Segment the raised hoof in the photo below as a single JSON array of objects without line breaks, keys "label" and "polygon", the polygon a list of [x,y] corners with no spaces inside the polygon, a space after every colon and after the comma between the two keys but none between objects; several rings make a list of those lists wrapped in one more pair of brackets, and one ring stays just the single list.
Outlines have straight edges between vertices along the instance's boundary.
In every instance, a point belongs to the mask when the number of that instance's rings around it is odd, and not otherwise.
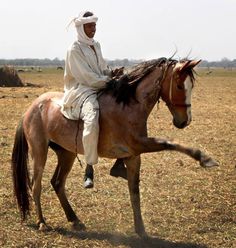
[{"label": "raised hoof", "polygon": [[44,223],[39,223],[39,227],[38,230],[41,231],[48,231],[49,230],[48,226]]},{"label": "raised hoof", "polygon": [[200,165],[203,167],[207,168],[212,167],[219,166],[219,165],[216,161],[209,157],[205,158],[204,158],[200,161]]},{"label": "raised hoof", "polygon": [[84,183],[84,188],[88,189],[89,188],[93,188],[94,187],[93,180],[90,178],[85,178]]},{"label": "raised hoof", "polygon": [[81,222],[77,220],[73,222],[72,225],[72,230],[79,231],[85,231],[86,230],[86,226]]}]

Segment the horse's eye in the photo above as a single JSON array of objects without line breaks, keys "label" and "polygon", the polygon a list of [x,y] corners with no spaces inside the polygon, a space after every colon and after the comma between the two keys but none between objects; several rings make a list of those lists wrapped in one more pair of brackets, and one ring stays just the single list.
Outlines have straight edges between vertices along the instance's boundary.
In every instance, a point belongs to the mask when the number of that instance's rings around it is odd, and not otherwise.
[{"label": "horse's eye", "polygon": [[183,90],[184,89],[183,85],[177,85],[177,87],[179,90]]}]

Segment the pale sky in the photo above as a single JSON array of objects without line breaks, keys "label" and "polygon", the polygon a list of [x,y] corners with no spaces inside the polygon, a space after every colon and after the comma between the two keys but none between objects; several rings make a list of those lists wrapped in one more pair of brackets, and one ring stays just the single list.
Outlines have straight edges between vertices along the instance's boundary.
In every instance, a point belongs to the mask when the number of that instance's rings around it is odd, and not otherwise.
[{"label": "pale sky", "polygon": [[31,58],[55,58],[64,59],[67,48],[76,38],[76,30],[72,24],[67,32],[66,28],[67,24],[82,11],[89,10],[95,13],[98,17],[96,39],[100,42],[104,57],[108,59],[150,59],[162,57],[170,57],[177,50],[177,58],[185,57],[190,54],[190,58],[212,60],[220,60],[225,57],[229,59],[236,59],[236,0],[82,0],[0,0],[0,59]]}]

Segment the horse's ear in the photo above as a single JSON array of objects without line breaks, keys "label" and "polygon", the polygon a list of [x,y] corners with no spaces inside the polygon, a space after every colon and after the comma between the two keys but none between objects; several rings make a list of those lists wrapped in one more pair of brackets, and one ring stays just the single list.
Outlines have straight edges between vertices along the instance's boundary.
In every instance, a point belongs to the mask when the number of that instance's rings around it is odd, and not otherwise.
[{"label": "horse's ear", "polygon": [[191,69],[195,67],[195,66],[201,62],[201,60],[187,60],[189,61],[184,61],[186,62],[182,63],[179,69],[180,72],[188,68],[192,68]]}]

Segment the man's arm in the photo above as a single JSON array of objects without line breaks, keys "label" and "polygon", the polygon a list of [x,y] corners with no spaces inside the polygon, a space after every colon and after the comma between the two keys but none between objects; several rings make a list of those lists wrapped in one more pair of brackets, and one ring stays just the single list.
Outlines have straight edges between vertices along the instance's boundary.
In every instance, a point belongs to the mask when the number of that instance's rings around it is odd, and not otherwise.
[{"label": "man's arm", "polygon": [[105,87],[106,83],[110,80],[109,76],[102,75],[98,75],[98,74],[93,72],[86,61],[84,59],[84,55],[79,52],[80,51],[74,50],[73,49],[69,52],[68,61],[71,72],[73,76],[76,80],[77,81],[92,88],[99,89]]}]

